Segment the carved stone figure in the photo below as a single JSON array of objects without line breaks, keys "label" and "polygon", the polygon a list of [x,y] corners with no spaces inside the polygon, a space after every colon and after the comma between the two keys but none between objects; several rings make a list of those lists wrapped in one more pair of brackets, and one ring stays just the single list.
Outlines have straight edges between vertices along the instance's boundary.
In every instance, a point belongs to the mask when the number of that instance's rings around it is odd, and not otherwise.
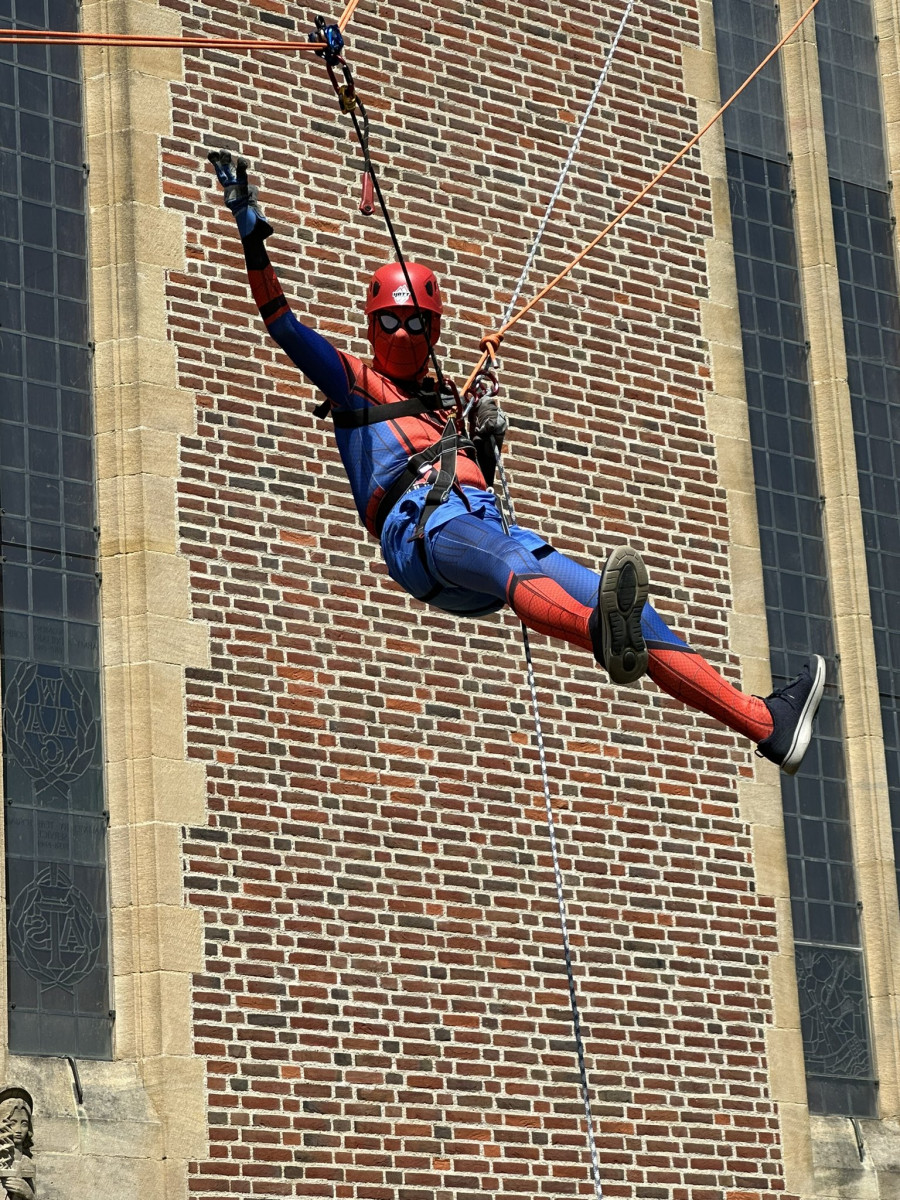
[{"label": "carved stone figure", "polygon": [[28,1092],[20,1088],[13,1087],[0,1091],[0,1200],[35,1200],[35,1168],[31,1151],[33,1143],[33,1101]]}]

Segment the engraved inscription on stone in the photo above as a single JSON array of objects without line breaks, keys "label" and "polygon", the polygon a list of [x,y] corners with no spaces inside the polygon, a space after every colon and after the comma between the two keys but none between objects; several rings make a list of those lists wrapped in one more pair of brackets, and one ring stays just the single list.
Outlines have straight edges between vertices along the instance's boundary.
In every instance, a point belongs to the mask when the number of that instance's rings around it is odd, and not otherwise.
[{"label": "engraved inscription on stone", "polygon": [[0,1200],[35,1200],[36,1194],[35,1179],[35,1167],[32,1154],[33,1138],[33,1102],[29,1093],[22,1088],[10,1087],[0,1091]]},{"label": "engraved inscription on stone", "polygon": [[57,666],[21,663],[6,688],[5,729],[8,749],[12,756],[33,780],[39,793],[50,787],[72,783],[86,771],[93,759],[98,737],[97,718],[89,695],[75,671]]},{"label": "engraved inscription on stone", "polygon": [[28,974],[45,986],[58,986],[70,990],[90,973],[96,964],[102,939],[100,923],[87,898],[58,865],[51,865],[21,890],[11,903],[9,918],[9,942],[16,960]]}]

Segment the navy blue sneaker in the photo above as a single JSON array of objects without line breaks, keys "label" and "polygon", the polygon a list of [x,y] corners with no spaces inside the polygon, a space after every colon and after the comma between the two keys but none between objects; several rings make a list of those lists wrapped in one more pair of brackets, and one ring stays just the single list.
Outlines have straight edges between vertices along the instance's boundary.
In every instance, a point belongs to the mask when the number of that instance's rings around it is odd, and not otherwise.
[{"label": "navy blue sneaker", "polygon": [[598,591],[597,605],[588,623],[595,658],[607,671],[612,681],[618,684],[629,684],[641,677],[647,670],[648,653],[641,629],[641,614],[649,593],[649,576],[641,556],[630,547],[619,547],[611,553],[604,569]]},{"label": "navy blue sneaker", "polygon": [[784,687],[775,691],[763,700],[773,718],[774,726],[772,734],[757,745],[757,753],[780,766],[790,776],[796,773],[808,748],[811,739],[814,720],[822,697],[825,681],[825,660],[816,654],[794,680]]}]

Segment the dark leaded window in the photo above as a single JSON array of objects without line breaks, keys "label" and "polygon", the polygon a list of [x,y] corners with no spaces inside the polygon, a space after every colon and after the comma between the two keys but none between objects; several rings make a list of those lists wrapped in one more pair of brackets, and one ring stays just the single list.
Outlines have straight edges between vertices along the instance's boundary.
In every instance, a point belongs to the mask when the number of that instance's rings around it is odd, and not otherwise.
[{"label": "dark leaded window", "polygon": [[887,177],[882,127],[881,100],[875,49],[875,33],[871,0],[822,0],[815,14],[820,76],[827,145],[829,175],[885,190]]},{"label": "dark leaded window", "polygon": [[[10,1049],[18,1053],[108,1057],[111,1051],[105,803],[102,767],[98,588],[87,300],[85,189],[80,60],[75,47],[0,46],[0,553],[4,797],[6,802]],[[77,28],[76,0],[0,0],[1,23],[60,29]]]},{"label": "dark leaded window", "polygon": [[867,564],[894,839],[894,854],[900,887],[900,482],[900,310],[894,246],[895,236],[886,173],[873,20],[867,0],[822,1],[826,8],[817,24],[821,73],[830,86],[826,107],[826,138],[834,227]]},{"label": "dark leaded window", "polygon": [[[842,739],[842,726],[818,479],[779,76],[774,64],[766,70],[764,86],[747,89],[726,129],[727,160],[772,672],[776,685],[794,676],[812,651],[826,656],[828,684],[818,720],[817,734],[799,775],[781,778],[809,1107],[812,1111],[874,1116],[876,1091],[870,1048]],[[726,66],[720,84],[729,95],[777,41],[776,9],[764,0],[715,0],[718,54]]]},{"label": "dark leaded window", "polygon": [[[723,101],[732,95],[778,40],[775,7],[752,0],[717,0],[715,7],[718,70],[721,94]],[[760,157],[787,161],[779,64],[773,60],[723,114],[723,127],[727,144]]]}]

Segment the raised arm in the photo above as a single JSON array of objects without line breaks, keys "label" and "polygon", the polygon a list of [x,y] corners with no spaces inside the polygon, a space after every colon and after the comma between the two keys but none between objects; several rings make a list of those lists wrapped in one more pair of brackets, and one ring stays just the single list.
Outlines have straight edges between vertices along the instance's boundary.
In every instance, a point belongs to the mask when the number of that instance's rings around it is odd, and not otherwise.
[{"label": "raised arm", "polygon": [[248,185],[246,161],[241,157],[234,162],[229,151],[211,152],[208,156],[224,189],[224,201],[235,217],[242,242],[252,294],[270,334],[307,378],[339,407],[346,402],[350,390],[343,359],[327,339],[298,320],[289,306],[267,254],[264,241],[274,231],[258,206],[258,188]]}]

